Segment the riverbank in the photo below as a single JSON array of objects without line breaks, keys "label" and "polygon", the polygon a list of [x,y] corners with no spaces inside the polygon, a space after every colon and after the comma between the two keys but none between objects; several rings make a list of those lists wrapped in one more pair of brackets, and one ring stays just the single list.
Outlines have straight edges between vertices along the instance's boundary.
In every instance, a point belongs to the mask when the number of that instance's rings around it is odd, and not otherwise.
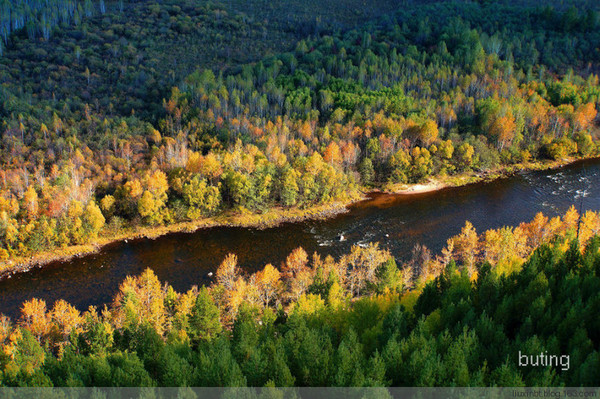
[{"label": "riverbank", "polygon": [[433,178],[426,182],[409,185],[388,185],[377,190],[365,190],[362,196],[357,196],[345,202],[339,202],[317,206],[306,209],[293,208],[289,209],[277,208],[271,209],[262,213],[254,213],[247,211],[230,212],[220,216],[170,225],[154,227],[140,226],[123,229],[119,231],[107,231],[91,244],[66,247],[38,253],[32,256],[16,258],[6,261],[0,262],[0,279],[9,278],[15,273],[25,272],[36,267],[41,267],[50,263],[61,261],[66,261],[95,253],[110,244],[123,241],[146,238],[154,239],[167,234],[181,232],[193,232],[203,228],[220,227],[242,227],[265,228],[273,227],[288,222],[299,222],[309,220],[326,219],[348,211],[348,206],[364,199],[372,192],[380,192],[388,194],[412,195],[436,191],[449,187],[456,187],[483,181],[491,181],[499,178],[506,177],[523,170],[533,170],[554,169],[585,159],[579,158],[556,161],[539,161],[507,166],[483,173],[479,172],[472,172],[456,175]]},{"label": "riverbank", "polygon": [[25,272],[37,267],[42,267],[48,264],[61,261],[67,261],[96,253],[106,246],[118,242],[147,238],[154,239],[167,234],[183,232],[191,233],[201,229],[215,227],[239,227],[266,228],[275,227],[283,223],[291,223],[309,220],[320,220],[329,218],[348,211],[347,206],[355,202],[366,199],[362,196],[357,196],[347,201],[320,205],[305,209],[295,208],[274,208],[261,213],[253,213],[248,210],[228,213],[219,216],[192,221],[180,222],[172,225],[149,227],[151,226],[138,226],[123,229],[117,232],[106,232],[92,243],[53,249],[25,257],[19,257],[0,262],[0,280],[10,278],[13,274]]},{"label": "riverbank", "polygon": [[566,158],[561,160],[551,161],[551,160],[527,162],[511,165],[502,166],[496,169],[483,172],[467,172],[450,176],[433,177],[422,183],[412,184],[392,184],[384,186],[380,192],[387,194],[398,194],[405,195],[418,194],[438,191],[445,188],[452,187],[459,187],[471,184],[487,181],[492,181],[501,178],[509,177],[521,171],[550,170],[560,168],[576,162],[588,160],[597,159],[597,156],[583,158]]}]

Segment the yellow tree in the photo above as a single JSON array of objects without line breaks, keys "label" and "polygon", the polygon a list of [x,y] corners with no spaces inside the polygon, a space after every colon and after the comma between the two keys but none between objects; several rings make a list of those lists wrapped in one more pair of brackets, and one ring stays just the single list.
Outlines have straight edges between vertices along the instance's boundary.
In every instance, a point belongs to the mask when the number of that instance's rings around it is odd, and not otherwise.
[{"label": "yellow tree", "polygon": [[475,272],[475,262],[477,258],[479,241],[476,231],[471,222],[467,221],[460,234],[452,238],[455,253],[457,254],[469,273],[469,277]]},{"label": "yellow tree", "polygon": [[90,201],[87,205],[84,212],[83,217],[83,226],[86,231],[88,239],[95,239],[105,223],[105,219],[100,209],[94,201]]},{"label": "yellow tree", "polygon": [[202,162],[200,163],[200,167],[199,172],[204,176],[210,180],[213,185],[223,172],[221,164],[218,158],[214,153],[211,152],[202,158]]},{"label": "yellow tree", "polygon": [[114,325],[119,328],[124,328],[138,325],[146,323],[150,325],[160,334],[164,332],[166,321],[167,323],[164,300],[164,291],[159,280],[152,270],[148,268],[140,276],[136,277],[127,276],[125,280],[121,285],[118,293],[114,300],[113,305],[112,317]]},{"label": "yellow tree", "polygon": [[459,146],[456,150],[454,154],[456,160],[457,166],[460,170],[469,170],[473,165],[474,147],[469,144],[465,142]]},{"label": "yellow tree", "polygon": [[528,240],[528,244],[531,249],[536,248],[540,245],[546,240],[548,235],[547,232],[548,217],[544,216],[542,212],[538,212],[532,221],[528,223],[523,223],[519,226],[523,231]]},{"label": "yellow tree", "polygon": [[293,304],[293,308],[291,314],[304,316],[316,314],[320,312],[325,309],[325,302],[319,295],[311,294],[302,294],[298,300],[298,301]]},{"label": "yellow tree", "polygon": [[141,182],[137,179],[127,181],[124,185],[124,190],[127,194],[130,199],[135,200],[139,199],[143,192],[144,191]]},{"label": "yellow tree", "polygon": [[198,292],[197,286],[193,286],[192,288],[185,293],[179,294],[176,299],[173,307],[172,314],[174,324],[175,328],[180,328],[184,329],[188,324],[188,320],[194,306]]},{"label": "yellow tree", "polygon": [[198,152],[191,152],[188,157],[188,159],[185,168],[188,172],[193,173],[199,173],[200,171],[201,166],[202,162],[202,154]]},{"label": "yellow tree", "polygon": [[345,297],[344,296],[344,291],[340,284],[335,280],[329,289],[327,296],[327,304],[334,310],[339,308],[344,302]]},{"label": "yellow tree", "polygon": [[312,281],[312,270],[307,266],[308,260],[308,256],[302,247],[298,247],[290,253],[282,269],[284,282],[287,290],[286,295],[291,301],[296,301],[306,290]]},{"label": "yellow tree", "polygon": [[500,254],[501,250],[501,239],[499,231],[494,229],[490,229],[484,233],[483,250],[484,259],[492,264],[496,264]]},{"label": "yellow tree", "polygon": [[250,288],[249,285],[244,278],[238,278],[234,283],[231,290],[226,291],[227,307],[227,312],[225,320],[232,323],[235,319],[240,308],[243,303],[247,301]]},{"label": "yellow tree", "polygon": [[506,227],[496,230],[490,230],[486,231],[483,246],[485,259],[502,270],[511,271],[509,268],[515,261],[520,260],[529,252],[526,243],[526,238],[524,230],[518,227],[514,229]]},{"label": "yellow tree", "polygon": [[167,177],[164,172],[157,170],[151,174],[147,174],[144,180],[144,184],[145,190],[138,202],[138,210],[141,216],[150,224],[161,224],[164,216],[162,212],[167,200],[167,191],[169,187],[168,184]]},{"label": "yellow tree", "polygon": [[577,227],[579,220],[579,214],[576,209],[574,205],[573,204],[567,211],[563,217],[562,234],[564,235],[570,232],[576,232]]},{"label": "yellow tree", "polygon": [[52,326],[50,318],[47,313],[46,302],[36,298],[31,299],[31,300],[24,302],[21,310],[22,316],[20,324],[34,335],[39,342],[41,342],[42,338],[46,337],[50,331]]},{"label": "yellow tree", "polygon": [[30,185],[24,194],[23,199],[23,205],[27,212],[28,217],[30,220],[36,218],[38,214],[38,195],[35,189]]},{"label": "yellow tree", "polygon": [[78,331],[84,320],[79,311],[67,302],[61,299],[55,303],[50,313],[50,317],[53,324],[57,336],[56,339],[59,345],[66,343],[72,331]]},{"label": "yellow tree", "polygon": [[234,286],[235,282],[239,277],[239,272],[237,266],[237,256],[233,254],[228,254],[218,268],[216,272],[216,277],[217,283],[223,286],[227,290],[232,290]]},{"label": "yellow tree", "polygon": [[255,285],[258,291],[259,297],[265,307],[266,307],[270,304],[271,300],[275,299],[281,288],[280,272],[270,264],[267,264],[264,269],[256,273]]},{"label": "yellow tree", "polygon": [[596,212],[588,211],[581,217],[581,224],[579,237],[579,241],[583,246],[587,243],[589,239],[596,235],[600,234],[600,215]]},{"label": "yellow tree", "polygon": [[49,131],[48,130],[47,126],[43,123],[42,123],[40,128],[40,132],[43,134],[44,138],[44,140],[47,140],[47,136]]},{"label": "yellow tree", "polygon": [[496,118],[492,123],[490,127],[490,133],[497,138],[498,146],[499,150],[501,150],[505,147],[510,145],[515,136],[516,127],[516,123],[515,118],[511,110],[508,110],[505,115]]},{"label": "yellow tree", "polygon": [[423,145],[427,147],[437,140],[439,132],[438,125],[434,120],[428,119],[419,127],[419,138]]},{"label": "yellow tree", "polygon": [[547,233],[548,237],[552,237],[557,234],[559,234],[562,230],[563,224],[560,217],[556,216],[554,217],[548,221],[546,228]]},{"label": "yellow tree", "polygon": [[112,214],[114,207],[115,202],[115,198],[111,195],[105,195],[100,202],[100,206],[101,208],[107,215]]}]

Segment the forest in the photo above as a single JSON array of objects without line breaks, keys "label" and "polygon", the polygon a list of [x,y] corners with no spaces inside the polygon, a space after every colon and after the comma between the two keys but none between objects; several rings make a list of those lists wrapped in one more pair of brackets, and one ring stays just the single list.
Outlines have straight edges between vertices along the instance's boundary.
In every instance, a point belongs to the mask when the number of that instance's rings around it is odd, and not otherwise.
[{"label": "forest", "polygon": [[259,215],[267,211],[294,209],[308,212],[316,206],[354,201],[372,189],[394,191],[409,184],[435,180],[453,182],[461,176],[481,176],[552,161],[560,162],[599,155],[598,128],[600,39],[598,4],[588,1],[548,1],[543,8],[532,2],[405,1],[402,8],[387,1],[370,2],[348,1],[348,8],[337,13],[335,2],[323,1],[316,4],[293,0],[266,3],[234,1],[221,3],[166,0],[161,2],[3,1],[0,82],[0,270],[7,270],[35,254],[132,234],[142,227],[150,229],[237,215]]},{"label": "forest", "polygon": [[[156,277],[150,268],[138,276],[127,277],[113,301],[103,308],[91,307],[83,313],[61,299],[50,308],[43,300],[33,299],[23,303],[21,317],[15,321],[0,316],[0,386],[44,386],[71,387],[94,386],[241,386],[267,387],[374,386],[594,386],[600,378],[600,327],[597,315],[600,308],[600,214],[589,211],[580,216],[573,207],[562,217],[549,218],[540,213],[529,223],[478,233],[468,221],[460,234],[449,239],[442,253],[433,256],[426,248],[416,247],[411,261],[399,266],[389,252],[375,244],[355,248],[339,258],[310,256],[300,247],[293,251],[279,268],[269,264],[254,274],[245,273],[234,254],[229,254],[218,268],[212,284],[179,293]],[[571,367],[518,367],[517,353],[569,354]]]},{"label": "forest", "polygon": [[[168,231],[181,225],[226,224],[233,220],[294,211],[309,216],[322,207],[349,204],[373,190],[395,192],[420,183],[460,184],[529,168],[542,168],[600,155],[600,5],[595,0],[476,0],[310,0],[137,1],[129,0],[0,0],[0,276],[40,254],[55,253],[135,235],[139,231]],[[253,273],[232,253],[224,258],[208,284],[200,283],[180,293],[150,270],[126,278],[110,303],[81,310],[61,299],[51,304],[36,298],[24,302],[16,319],[0,315],[0,387],[175,386],[289,387],[488,386],[595,386],[600,380],[600,213],[570,208],[563,216],[549,217],[539,212],[530,222],[479,232],[468,221],[438,254],[417,243],[408,259],[400,261],[379,243],[358,246],[336,258],[295,248],[280,265],[272,261]],[[519,353],[569,355],[570,367],[520,367]]]}]

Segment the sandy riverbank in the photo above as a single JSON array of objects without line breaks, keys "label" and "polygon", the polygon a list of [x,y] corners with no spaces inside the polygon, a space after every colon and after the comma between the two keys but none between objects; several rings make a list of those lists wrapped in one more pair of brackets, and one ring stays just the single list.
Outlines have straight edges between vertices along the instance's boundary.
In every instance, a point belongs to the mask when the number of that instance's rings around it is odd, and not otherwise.
[{"label": "sandy riverbank", "polygon": [[492,181],[501,178],[510,176],[521,171],[550,170],[560,168],[576,162],[599,158],[597,157],[590,157],[588,158],[570,158],[554,161],[536,161],[504,166],[496,169],[483,172],[468,172],[450,176],[437,177],[433,177],[422,183],[412,184],[403,184],[389,185],[384,187],[381,192],[389,194],[399,194],[403,195],[418,194],[432,192],[451,187],[459,187],[475,183],[486,181]]},{"label": "sandy riverbank", "polygon": [[408,187],[393,191],[398,194],[416,194],[437,191],[448,186],[447,184],[437,180],[433,180],[426,183],[421,183],[408,186]]}]

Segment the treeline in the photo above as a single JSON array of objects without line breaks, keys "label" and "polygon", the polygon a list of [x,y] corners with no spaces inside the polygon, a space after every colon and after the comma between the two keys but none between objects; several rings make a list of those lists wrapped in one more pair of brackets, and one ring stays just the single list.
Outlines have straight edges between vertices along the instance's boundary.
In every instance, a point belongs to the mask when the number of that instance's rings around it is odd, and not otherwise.
[{"label": "treeline", "polygon": [[[6,317],[0,318],[0,386],[553,386],[593,386],[600,376],[598,308],[600,299],[597,288],[600,283],[600,237],[592,235],[600,229],[599,215],[588,211],[579,228],[577,212],[570,210],[564,217],[549,220],[540,214],[530,223],[485,233],[479,238],[468,225],[435,260],[419,255],[399,270],[391,255],[374,244],[365,248],[355,247],[340,259],[309,257],[300,247],[291,253],[279,270],[271,265],[252,275],[244,275],[233,254],[228,256],[215,272],[215,281],[210,287],[194,288],[185,293],[177,293],[167,284],[162,284],[151,270],[125,280],[111,305],[100,310],[93,307],[82,313],[61,299],[50,310],[44,301],[33,299],[23,304],[21,317],[15,325]],[[530,355],[569,355],[569,369],[558,367],[519,367],[518,351]],[[476,243],[473,259],[469,257],[465,237]],[[515,253],[505,243],[519,241],[524,249]],[[443,266],[432,274],[428,265],[437,262]],[[503,267],[505,257],[511,257],[512,270]]]},{"label": "treeline", "polygon": [[[481,45],[487,53],[497,54],[500,58],[513,61],[524,71],[533,71],[541,66],[555,72],[565,73],[569,68],[598,73],[597,64],[600,59],[600,51],[595,44],[599,38],[598,27],[600,23],[598,4],[590,1],[546,1],[542,3],[526,0],[524,1],[492,1],[470,2],[438,2],[422,7],[417,7],[401,10],[395,19],[387,20],[388,28],[398,23],[410,23],[411,18],[417,20],[416,44],[424,49],[430,46],[437,46],[440,37],[451,50],[454,46],[464,47],[460,24],[479,32]],[[432,16],[435,16],[435,23],[431,23]]]},{"label": "treeline", "polygon": [[[91,15],[71,24],[60,24],[54,28],[51,39],[31,39],[22,31],[12,35],[5,51],[5,57],[0,57],[0,81],[4,84],[0,93],[9,92],[0,105],[0,115],[35,113],[47,106],[56,110],[64,118],[73,111],[75,119],[80,119],[86,103],[95,114],[129,116],[134,112],[137,117],[155,123],[162,115],[161,100],[169,94],[170,88],[197,69],[228,70],[260,59],[268,54],[276,54],[293,48],[297,40],[306,36],[302,29],[319,19],[319,31],[332,32],[340,24],[356,26],[363,22],[362,10],[394,9],[391,0],[382,0],[366,3],[356,0],[344,0],[348,11],[340,13],[337,1],[327,0],[311,4],[298,0],[270,3],[254,0],[250,2],[197,2],[189,0],[169,0],[157,2],[111,1],[106,3],[106,13],[99,12],[99,3],[94,0]],[[273,12],[262,12],[267,8],[275,7]],[[27,105],[37,105],[33,110]]]},{"label": "treeline", "polygon": [[97,13],[76,24],[57,26],[51,40],[32,40],[23,35],[12,35],[10,43],[0,61],[0,80],[3,84],[3,104],[0,108],[1,115],[30,114],[36,118],[44,118],[43,111],[46,106],[56,111],[63,117],[82,118],[86,104],[92,112],[105,116],[129,116],[134,112],[138,118],[156,122],[162,113],[161,100],[168,95],[172,86],[197,68],[222,68],[252,61],[268,53],[287,49],[297,39],[293,32],[277,32],[278,26],[265,25],[234,12],[229,15],[224,6],[207,2],[177,1],[172,0],[163,2],[127,2],[119,8],[113,2],[105,14]]},{"label": "treeline", "polygon": [[[4,0],[0,6],[0,57],[4,52],[4,48],[11,39],[11,35],[22,31],[26,32],[27,37],[31,40],[41,37],[48,41],[54,28],[61,24],[66,25],[70,24],[79,25],[83,18],[92,16],[97,13],[105,14],[106,10],[105,0],[100,0],[96,5],[90,0],[81,1],[77,0]],[[124,0],[120,0],[121,8]]]},{"label": "treeline", "polygon": [[[562,29],[557,21],[568,18],[571,11],[514,6],[498,3],[445,2],[400,10],[392,16],[358,29],[299,40],[294,50],[218,73],[206,68],[188,75],[180,85],[168,90],[169,69],[154,61],[157,50],[181,36],[188,46],[200,42],[200,51],[217,53],[224,48],[216,36],[242,29],[249,40],[255,42],[262,25],[239,14],[229,16],[222,6],[142,2],[124,10],[131,23],[116,14],[90,20],[84,32],[94,49],[77,55],[77,28],[70,28],[54,38],[61,43],[56,53],[49,46],[43,50],[66,59],[53,61],[54,69],[37,81],[35,57],[17,51],[11,56],[20,62],[4,66],[1,91],[2,133],[0,160],[0,261],[40,251],[93,241],[98,234],[111,235],[140,224],[155,226],[233,213],[260,212],[277,207],[304,207],[356,198],[358,191],[376,187],[388,188],[466,173],[480,173],[540,160],[594,156],[600,153],[597,128],[600,86],[592,68],[570,63],[574,69],[558,75],[563,66],[540,58],[529,66],[517,56],[518,42],[528,41],[531,34],[564,39],[578,46],[568,57],[595,64],[597,55],[594,11],[577,13],[577,27]],[[536,39],[529,44],[542,54],[554,54]],[[215,40],[194,40],[195,26]],[[426,12],[448,23],[427,23]],[[19,86],[11,82],[25,70]],[[124,93],[120,106],[114,101]]]}]

